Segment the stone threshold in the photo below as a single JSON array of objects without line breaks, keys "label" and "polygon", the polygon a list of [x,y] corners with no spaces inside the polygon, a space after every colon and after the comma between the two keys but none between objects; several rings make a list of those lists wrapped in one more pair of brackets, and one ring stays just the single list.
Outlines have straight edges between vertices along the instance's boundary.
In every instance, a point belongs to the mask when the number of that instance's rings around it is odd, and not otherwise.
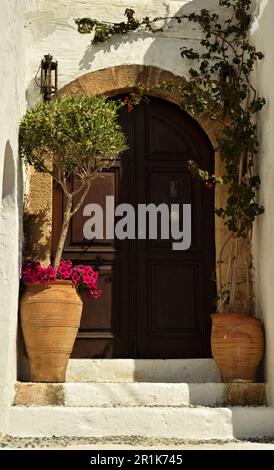
[{"label": "stone threshold", "polygon": [[206,406],[210,407],[223,406],[263,406],[267,404],[265,383],[231,383],[227,384],[221,383],[150,383],[67,383],[63,384],[43,383],[21,383],[17,382],[14,405],[21,406],[53,406],[76,407],[136,407],[140,406],[155,407],[165,407]]},{"label": "stone threshold", "polygon": [[210,359],[73,359],[69,360],[66,378],[66,382],[104,382],[129,382],[184,383],[205,383],[220,382],[220,376],[218,368],[214,360]]}]

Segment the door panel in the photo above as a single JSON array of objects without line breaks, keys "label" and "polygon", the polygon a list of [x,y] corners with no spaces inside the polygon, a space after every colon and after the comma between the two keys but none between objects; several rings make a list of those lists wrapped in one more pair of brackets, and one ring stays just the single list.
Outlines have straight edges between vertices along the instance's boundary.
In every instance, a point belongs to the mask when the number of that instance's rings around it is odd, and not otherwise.
[{"label": "door panel", "polygon": [[[86,199],[86,201],[95,204],[97,204],[104,209],[103,210],[104,216],[106,213],[106,196],[113,196],[116,200],[118,197],[119,171],[119,167],[118,167],[110,171],[106,172],[105,171],[103,175],[99,175],[98,177],[92,184]],[[71,244],[73,245],[86,244],[86,241],[83,236],[83,225],[87,219],[86,217],[83,217],[83,210],[79,210],[75,215],[72,220],[71,229]],[[112,245],[114,244],[113,240],[107,240],[106,237],[105,230],[103,233],[103,239],[97,240],[96,239],[92,241],[92,245]],[[75,189],[77,189],[77,185],[75,185]]]},{"label": "door panel", "polygon": [[[149,297],[148,312],[151,312],[152,335],[157,336],[176,334],[181,335],[186,330],[195,330],[196,324],[197,306],[195,300],[195,289],[197,285],[197,266],[180,266],[169,263],[168,267],[160,264],[153,264],[150,266],[149,287]],[[182,284],[187,292],[187,296],[182,295]]]},{"label": "door panel", "polygon": [[[113,195],[116,203],[131,203],[137,212],[137,204],[180,204],[180,229],[183,225],[182,214],[182,204],[192,204],[192,239],[190,249],[185,251],[172,251],[172,238],[165,240],[107,240],[105,234],[103,240],[86,241],[83,236],[83,225],[87,219],[81,210],[74,216],[66,243],[65,256],[73,259],[77,263],[86,263],[98,266],[100,273],[100,283],[105,293],[100,299],[85,302],[79,334],[73,352],[73,357],[189,358],[210,356],[210,316],[215,296],[215,284],[211,279],[215,264],[214,223],[214,191],[209,191],[199,182],[193,179],[187,168],[187,160],[193,159],[209,172],[213,172],[213,150],[207,138],[193,119],[174,105],[154,98],[149,98],[149,103],[142,103],[130,114],[124,108],[121,114],[121,123],[128,136],[130,148],[111,170],[106,171],[94,182],[84,203],[98,203],[105,209],[105,196]],[[56,232],[62,220],[62,194],[55,188],[54,197],[54,222],[53,231]],[[158,218],[158,236],[160,233],[160,218]]]}]

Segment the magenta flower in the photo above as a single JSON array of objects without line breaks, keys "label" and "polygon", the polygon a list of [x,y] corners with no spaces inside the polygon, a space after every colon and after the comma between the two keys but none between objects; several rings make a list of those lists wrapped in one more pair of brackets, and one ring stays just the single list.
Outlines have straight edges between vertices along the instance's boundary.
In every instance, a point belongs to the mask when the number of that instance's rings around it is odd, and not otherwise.
[{"label": "magenta flower", "polygon": [[67,280],[74,283],[79,294],[88,299],[96,299],[100,297],[103,291],[98,288],[98,283],[99,273],[90,266],[86,265],[81,265],[73,266],[73,263],[69,260],[64,260],[62,259],[59,265],[57,272],[52,265],[45,267],[41,265],[38,261],[33,262],[33,261],[25,263],[22,268],[21,279],[23,283],[30,284],[39,283],[43,285],[53,283],[57,280]]},{"label": "magenta flower", "polygon": [[61,261],[58,268],[58,274],[60,277],[60,279],[67,280],[71,279],[71,277],[73,270],[73,266],[71,261],[69,260],[61,260]]}]

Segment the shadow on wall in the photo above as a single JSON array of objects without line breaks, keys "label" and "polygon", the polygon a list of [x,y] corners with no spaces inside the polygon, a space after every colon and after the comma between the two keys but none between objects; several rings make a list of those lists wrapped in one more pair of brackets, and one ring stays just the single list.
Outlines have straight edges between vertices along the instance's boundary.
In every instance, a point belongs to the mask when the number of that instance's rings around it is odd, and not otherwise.
[{"label": "shadow on wall", "polygon": [[[16,171],[14,159],[13,150],[9,141],[7,141],[5,148],[5,152],[3,172],[2,194],[1,203],[1,218],[0,225],[1,229],[0,234],[0,245],[9,248],[13,240],[19,244],[19,254],[18,263],[21,264],[22,232],[22,223],[21,225],[23,210],[22,206],[23,184],[23,175],[22,166],[19,164]],[[18,234],[14,233],[15,225],[15,221],[19,229]],[[10,238],[10,234],[12,234],[12,238]]]},{"label": "shadow on wall", "polygon": [[5,149],[4,165],[3,172],[2,198],[1,204],[2,206],[2,216],[10,212],[8,209],[12,204],[14,207],[15,197],[15,168],[13,156],[13,151],[11,145],[9,141],[7,141]]},{"label": "shadow on wall", "polygon": [[[166,19],[163,24],[156,26],[165,28],[163,32],[155,33],[144,32],[140,33],[130,33],[125,38],[121,35],[114,36],[109,43],[95,45],[89,44],[79,64],[80,71],[90,71],[97,54],[106,54],[116,52],[121,45],[128,44],[132,46],[131,49],[135,50],[138,58],[138,42],[143,41],[148,38],[154,38],[153,42],[145,52],[144,56],[135,62],[145,65],[154,65],[173,72],[179,74],[180,64],[180,47],[184,46],[184,42],[194,42],[194,46],[199,37],[199,27],[193,27],[188,20],[184,20],[179,24],[176,20]],[[183,6],[176,12],[170,10],[170,5],[165,4],[165,12],[161,15],[166,17],[175,15],[180,16],[199,11],[204,7],[215,12],[218,8],[218,0],[189,0],[189,2]],[[169,38],[178,41],[178,48],[172,43],[168,49],[165,48],[166,42]],[[142,16],[146,16],[155,17],[149,13],[153,7],[146,10]],[[176,63],[178,70],[174,72],[174,67]],[[119,65],[128,61],[120,61]],[[135,49],[132,48],[135,44]]]},{"label": "shadow on wall", "polygon": [[0,279],[7,278],[8,264],[12,261],[9,259],[10,251],[10,247],[13,241],[14,237],[15,207],[15,169],[12,146],[8,140],[5,147],[4,159],[1,200],[0,211],[1,216],[0,220]]},{"label": "shadow on wall", "polygon": [[45,224],[50,224],[49,213],[49,209],[48,205],[44,208],[35,213],[25,213],[24,216],[23,227],[24,225],[24,257],[25,259],[29,258],[35,254],[36,258],[41,259],[45,256],[45,252],[47,249],[51,240],[51,235],[45,236]]},{"label": "shadow on wall", "polygon": [[[19,292],[19,273],[21,264],[22,242],[23,238],[22,229],[22,224],[23,210],[22,206],[23,184],[23,177],[22,166],[19,164],[16,169],[14,158],[14,153],[9,140],[7,142],[5,148],[3,173],[3,177],[0,212],[0,292],[2,305],[4,308],[3,315],[17,314],[11,310],[12,304],[16,305]],[[20,332],[17,339],[19,348],[20,348]],[[2,281],[4,286],[1,286]]]},{"label": "shadow on wall", "polygon": [[26,98],[27,108],[29,109],[31,108],[40,101],[41,101],[41,91],[36,82],[37,81],[34,77],[29,83],[26,92]]}]

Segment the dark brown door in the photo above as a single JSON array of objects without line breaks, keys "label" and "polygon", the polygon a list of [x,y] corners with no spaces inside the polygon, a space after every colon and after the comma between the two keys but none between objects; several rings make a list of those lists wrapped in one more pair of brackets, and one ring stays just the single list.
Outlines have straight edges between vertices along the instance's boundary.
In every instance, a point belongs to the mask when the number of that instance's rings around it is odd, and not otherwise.
[{"label": "dark brown door", "polygon": [[[76,263],[85,263],[99,266],[100,280],[104,293],[100,300],[85,301],[80,331],[73,352],[73,357],[168,358],[210,357],[210,314],[214,308],[215,286],[212,279],[215,263],[214,222],[214,191],[206,189],[201,183],[193,179],[185,165],[191,158],[213,173],[213,150],[207,138],[193,119],[174,105],[159,99],[149,98],[149,103],[144,102],[129,113],[124,109],[121,115],[121,122],[128,136],[130,150],[118,161],[116,166],[105,172],[96,180],[87,197],[85,204],[92,202],[98,203],[104,207],[106,194],[115,196],[115,203],[131,203],[136,209],[138,204],[161,203],[192,204],[192,240],[190,249],[183,251],[172,251],[172,239],[112,241],[107,239],[88,242],[83,237],[83,225],[86,220],[81,209],[73,218],[64,256],[74,259]],[[55,188],[54,199],[54,232],[58,233],[62,217],[62,194]],[[180,222],[182,225],[182,215],[180,211]]]}]

